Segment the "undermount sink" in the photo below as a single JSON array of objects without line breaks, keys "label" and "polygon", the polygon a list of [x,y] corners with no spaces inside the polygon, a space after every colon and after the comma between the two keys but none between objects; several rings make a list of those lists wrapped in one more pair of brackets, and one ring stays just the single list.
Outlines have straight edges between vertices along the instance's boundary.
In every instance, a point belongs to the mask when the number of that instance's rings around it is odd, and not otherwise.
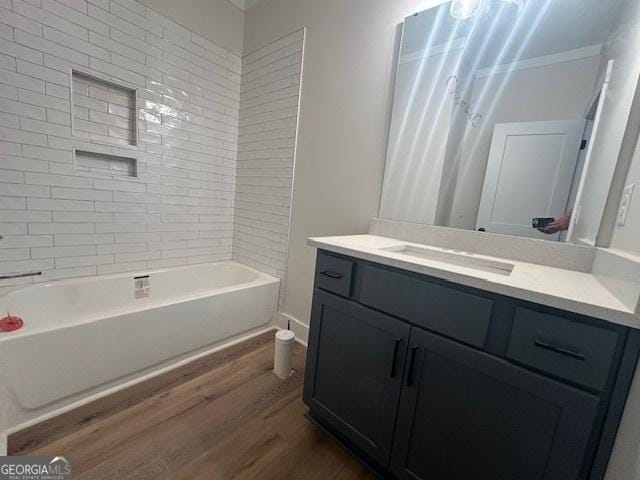
[{"label": "undermount sink", "polygon": [[439,249],[404,244],[396,246],[379,248],[382,250],[411,257],[436,261],[442,263],[464,267],[485,272],[507,276],[513,272],[514,265],[509,263],[477,257],[471,253],[450,251]]}]

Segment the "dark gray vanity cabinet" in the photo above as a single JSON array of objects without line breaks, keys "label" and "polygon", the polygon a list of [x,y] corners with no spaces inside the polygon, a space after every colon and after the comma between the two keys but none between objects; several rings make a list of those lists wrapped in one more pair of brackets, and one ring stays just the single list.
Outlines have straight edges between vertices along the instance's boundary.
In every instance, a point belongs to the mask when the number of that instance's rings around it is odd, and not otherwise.
[{"label": "dark gray vanity cabinet", "polygon": [[640,348],[640,337],[635,330],[415,274],[356,259],[321,251],[318,255],[304,391],[310,418],[333,435],[385,478],[432,480],[599,480],[603,477]]},{"label": "dark gray vanity cabinet", "polygon": [[410,328],[406,323],[321,291],[316,291],[313,308],[314,326],[310,341],[309,368],[315,372],[313,384],[305,388],[305,401],[333,427],[339,430],[355,445],[382,464],[388,464],[402,384],[402,379]]},{"label": "dark gray vanity cabinet", "polygon": [[399,411],[391,467],[392,472],[400,479],[479,480],[514,479],[523,480],[554,479],[574,479],[579,477],[598,406],[598,397],[528,371],[480,351],[453,342],[419,329],[413,329],[410,340],[411,362],[405,372],[405,386]]}]

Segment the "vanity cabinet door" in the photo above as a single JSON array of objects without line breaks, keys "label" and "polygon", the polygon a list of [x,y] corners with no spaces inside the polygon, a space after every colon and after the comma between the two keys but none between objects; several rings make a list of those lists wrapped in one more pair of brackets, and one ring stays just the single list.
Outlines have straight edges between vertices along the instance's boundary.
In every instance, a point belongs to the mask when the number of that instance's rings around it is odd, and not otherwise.
[{"label": "vanity cabinet door", "polygon": [[418,329],[412,329],[390,469],[399,479],[450,480],[574,480],[583,478],[582,467],[598,404],[597,397],[520,368],[498,358]]},{"label": "vanity cabinet door", "polygon": [[313,414],[375,461],[384,466],[388,464],[401,387],[410,327],[398,320],[336,296],[316,289],[314,293],[304,391],[304,399]]}]

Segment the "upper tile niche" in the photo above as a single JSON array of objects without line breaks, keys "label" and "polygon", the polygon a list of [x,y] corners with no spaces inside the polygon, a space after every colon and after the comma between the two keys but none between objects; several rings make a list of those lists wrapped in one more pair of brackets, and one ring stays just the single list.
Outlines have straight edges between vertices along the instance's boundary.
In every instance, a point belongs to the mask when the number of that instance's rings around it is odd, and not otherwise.
[{"label": "upper tile niche", "polygon": [[101,79],[75,70],[71,70],[72,88],[73,136],[82,138],[95,143],[123,146],[137,146],[137,121],[136,117],[137,97],[135,89],[106,80]]}]

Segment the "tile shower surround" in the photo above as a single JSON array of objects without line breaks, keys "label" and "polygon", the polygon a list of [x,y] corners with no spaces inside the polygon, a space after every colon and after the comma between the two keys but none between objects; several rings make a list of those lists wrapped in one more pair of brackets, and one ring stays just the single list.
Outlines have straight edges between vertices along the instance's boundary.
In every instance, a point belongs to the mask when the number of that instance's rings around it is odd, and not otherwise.
[{"label": "tile shower surround", "polygon": [[[229,259],[233,256],[235,186],[241,94],[242,58],[195,34],[133,0],[0,0],[0,235],[0,274],[42,270],[40,277],[1,281],[0,287],[72,277],[141,270]],[[70,73],[71,69],[138,89],[138,146],[132,146],[123,129],[117,103],[107,89],[96,88],[72,113],[83,120],[71,133]],[[91,169],[74,169],[73,149],[138,159],[138,178]],[[278,247],[278,260],[286,259],[281,248],[284,238],[260,240],[269,227],[247,234],[268,253],[271,241]],[[285,178],[290,190],[292,162],[283,162],[281,169],[253,177],[258,179]],[[280,222],[288,223],[289,196],[279,191]],[[244,217],[259,210],[264,202],[255,197],[242,209]],[[270,54],[288,46],[275,47]],[[270,114],[265,110],[265,126]],[[277,65],[270,73],[277,76]]]},{"label": "tile shower surround", "polygon": [[[244,56],[242,66],[238,152],[236,172],[235,216],[233,242],[234,259],[285,280],[286,272],[290,212],[303,52],[304,30],[300,30]],[[283,305],[285,288],[281,288],[279,302],[280,310]]]}]

